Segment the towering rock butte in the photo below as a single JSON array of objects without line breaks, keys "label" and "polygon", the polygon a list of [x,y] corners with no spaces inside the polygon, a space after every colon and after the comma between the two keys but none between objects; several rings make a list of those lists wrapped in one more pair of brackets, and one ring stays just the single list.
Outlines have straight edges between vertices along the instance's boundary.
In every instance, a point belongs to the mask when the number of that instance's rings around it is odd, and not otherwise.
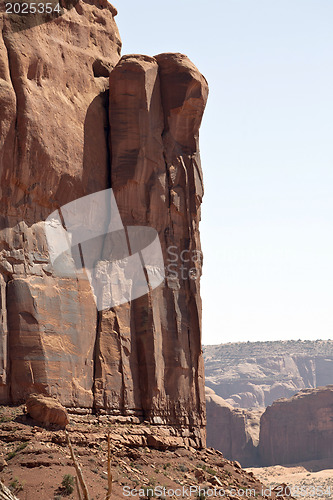
[{"label": "towering rock butte", "polygon": [[121,43],[115,21],[116,9],[105,0],[79,0],[75,7],[57,19],[28,30],[18,31],[5,15],[1,14],[0,63],[0,362],[0,398],[2,403],[20,403],[29,393],[38,392],[54,395],[67,407],[78,407],[125,415],[137,415],[158,424],[168,424],[177,427],[190,445],[201,446],[205,440],[205,405],[203,364],[201,348],[201,305],[198,279],[191,279],[190,267],[201,273],[201,259],[186,259],[187,280],[177,273],[167,274],[163,284],[136,300],[98,313],[88,279],[83,272],[74,277],[50,264],[44,221],[54,210],[80,197],[112,187],[124,226],[148,226],[157,230],[167,266],[170,246],[179,254],[183,249],[200,256],[199,221],[203,187],[198,144],[198,132],[208,93],[207,82],[185,55],[164,53],[155,57],[132,55],[120,57]]}]

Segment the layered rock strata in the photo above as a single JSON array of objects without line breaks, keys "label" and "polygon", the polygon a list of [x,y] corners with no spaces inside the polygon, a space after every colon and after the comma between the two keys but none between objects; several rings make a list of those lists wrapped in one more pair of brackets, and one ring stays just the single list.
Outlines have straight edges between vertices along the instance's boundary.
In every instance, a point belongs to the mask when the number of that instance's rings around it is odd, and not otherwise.
[{"label": "layered rock strata", "polygon": [[[120,57],[121,44],[114,18],[116,11],[108,2],[80,0],[75,7],[57,19],[28,30],[16,31],[4,14],[1,18],[0,59],[0,331],[0,395],[2,403],[18,403],[34,392],[55,396],[68,408],[83,408],[125,415],[136,415],[153,423],[179,426],[190,445],[201,446],[204,442],[205,409],[203,364],[201,349],[201,307],[199,285],[202,261],[198,226],[203,189],[198,142],[198,132],[208,93],[207,82],[187,57],[180,54],[164,54],[154,57],[135,55]],[[112,187],[124,226],[147,226],[157,231],[167,271],[163,283],[143,296],[127,303],[98,312],[85,269],[77,269],[73,276],[73,260],[70,256],[58,267],[50,261],[44,220],[64,205],[82,197]],[[172,274],[168,270],[171,246],[174,252]],[[94,217],[87,206],[86,221]],[[179,256],[184,250],[187,257],[183,263]]]}]

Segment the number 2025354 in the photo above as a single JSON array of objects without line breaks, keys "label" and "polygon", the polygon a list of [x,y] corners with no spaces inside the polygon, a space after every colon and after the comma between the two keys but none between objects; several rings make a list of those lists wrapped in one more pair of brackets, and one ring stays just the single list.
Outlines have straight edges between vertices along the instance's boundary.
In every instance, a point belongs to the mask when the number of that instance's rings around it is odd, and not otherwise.
[{"label": "number 2025354", "polygon": [[34,2],[29,3],[27,2],[5,2],[6,14],[15,14],[19,15],[32,14],[53,14],[51,13],[61,14],[61,8],[59,3],[53,3],[49,2],[45,3],[39,2],[38,3]]}]

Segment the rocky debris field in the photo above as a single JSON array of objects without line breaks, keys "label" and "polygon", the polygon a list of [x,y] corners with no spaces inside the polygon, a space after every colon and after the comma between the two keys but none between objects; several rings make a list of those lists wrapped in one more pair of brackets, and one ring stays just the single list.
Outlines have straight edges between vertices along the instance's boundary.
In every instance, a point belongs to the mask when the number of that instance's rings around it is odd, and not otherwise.
[{"label": "rocky debris field", "polygon": [[[77,458],[81,466],[92,500],[104,500],[107,489],[107,435],[111,432],[111,441],[113,486],[112,497],[116,499],[130,497],[151,498],[148,496],[154,489],[156,498],[161,491],[160,498],[206,498],[215,490],[223,498],[234,500],[241,498],[277,498],[272,490],[269,496],[262,494],[263,490],[268,491],[254,475],[252,471],[246,472],[240,467],[239,463],[226,460],[220,452],[210,448],[202,450],[197,450],[191,447],[180,447],[168,436],[163,428],[143,423],[139,425],[125,421],[124,417],[113,417],[89,415],[71,415],[67,429]],[[12,490],[20,500],[50,500],[63,498],[76,499],[76,491],[71,492],[75,471],[66,442],[65,432],[54,427],[44,428],[37,425],[25,412],[25,407],[0,407],[0,441],[1,469],[0,480]],[[150,440],[157,447],[143,446],[141,442]]]}]

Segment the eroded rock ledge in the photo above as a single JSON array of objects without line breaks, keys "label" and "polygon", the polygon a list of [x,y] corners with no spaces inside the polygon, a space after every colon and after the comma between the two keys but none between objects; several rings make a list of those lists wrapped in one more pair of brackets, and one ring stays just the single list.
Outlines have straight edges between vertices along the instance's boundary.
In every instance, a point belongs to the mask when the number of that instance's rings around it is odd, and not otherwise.
[{"label": "eroded rock ledge", "polygon": [[[124,226],[148,226],[157,230],[167,267],[170,246],[178,256],[183,249],[189,255],[200,255],[199,220],[203,190],[198,141],[198,132],[208,93],[207,81],[183,54],[162,54],[155,57],[130,55],[120,58],[121,41],[114,19],[116,10],[101,2],[81,1],[74,8],[55,21],[24,31],[14,33],[8,19],[1,17],[0,58],[0,331],[0,398],[2,403],[20,403],[32,392],[56,395],[64,406],[121,415],[131,415],[157,423],[190,429],[191,445],[204,445],[205,406],[203,365],[201,347],[201,307],[199,281],[202,259],[185,261],[185,278],[179,273],[168,274],[163,284],[139,299],[98,313],[87,278],[82,273],[74,278],[64,270],[55,269],[50,262],[43,221],[56,209],[80,197],[112,187]],[[190,274],[192,267],[196,272],[195,280]]]}]

